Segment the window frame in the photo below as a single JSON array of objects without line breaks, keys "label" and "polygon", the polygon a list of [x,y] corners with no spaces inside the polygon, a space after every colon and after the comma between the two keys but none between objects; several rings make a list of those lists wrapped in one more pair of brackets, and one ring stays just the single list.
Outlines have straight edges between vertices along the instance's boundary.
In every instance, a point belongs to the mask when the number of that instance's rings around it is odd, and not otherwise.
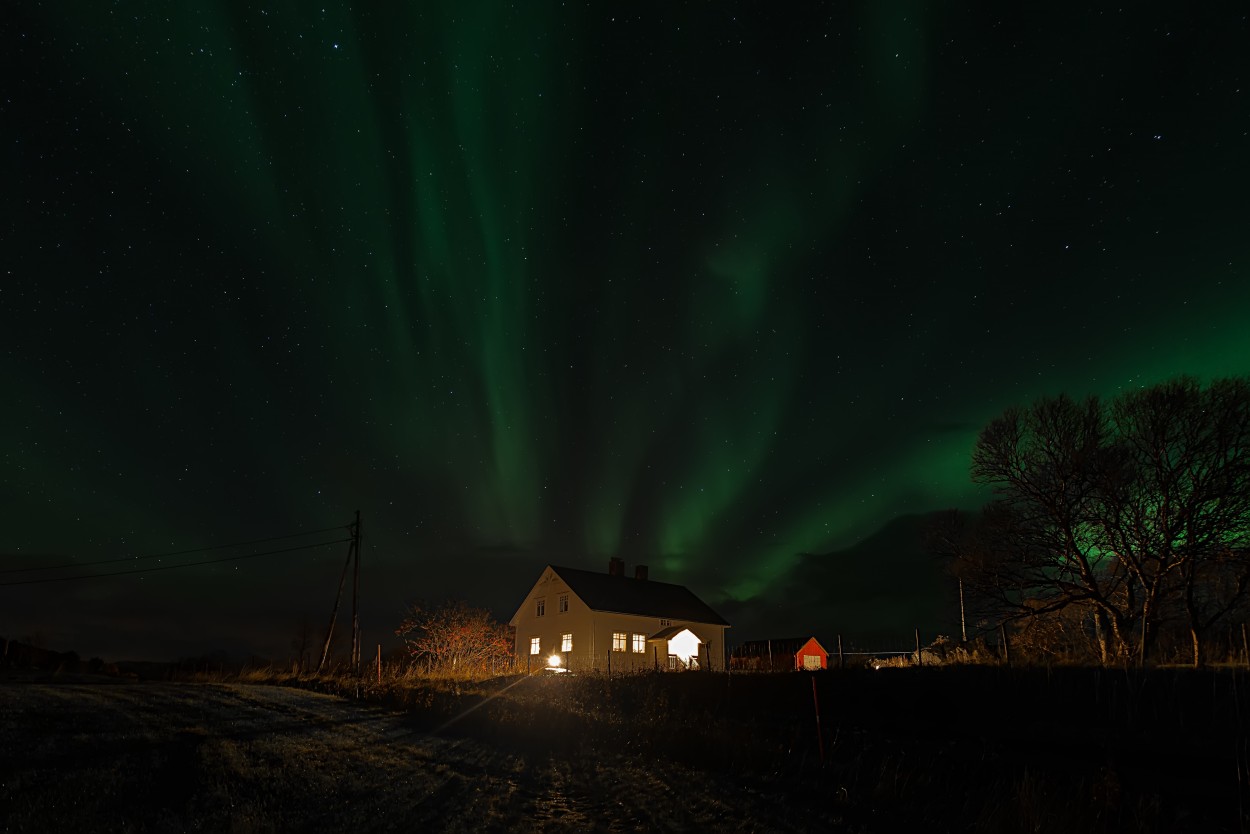
[{"label": "window frame", "polygon": [[566,653],[573,651],[573,632],[561,634],[561,651]]},{"label": "window frame", "polygon": [[628,634],[625,632],[612,632],[612,652],[626,652],[628,644]]},{"label": "window frame", "polygon": [[541,637],[535,636],[530,638],[530,655],[535,656],[541,654]]},{"label": "window frame", "polygon": [[645,654],[646,642],[646,635],[642,633],[633,633],[631,641],[631,652],[638,654]]},{"label": "window frame", "polygon": [[535,617],[541,617],[545,616],[545,597],[536,598],[536,610]]}]

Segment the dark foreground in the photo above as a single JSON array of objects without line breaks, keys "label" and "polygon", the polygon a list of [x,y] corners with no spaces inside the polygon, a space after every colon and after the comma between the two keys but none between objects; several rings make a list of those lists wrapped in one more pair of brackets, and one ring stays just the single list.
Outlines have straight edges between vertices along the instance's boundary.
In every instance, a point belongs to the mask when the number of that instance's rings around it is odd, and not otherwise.
[{"label": "dark foreground", "polygon": [[[1085,831],[1240,832],[1248,810],[1245,677],[1231,673],[1016,672],[986,669],[832,673],[804,674],[759,676],[651,675],[629,678],[507,679],[480,686],[348,687],[351,698],[289,686],[190,683],[0,684],[0,830],[7,831],[691,831]],[[342,689],[343,681],[301,684]]]}]

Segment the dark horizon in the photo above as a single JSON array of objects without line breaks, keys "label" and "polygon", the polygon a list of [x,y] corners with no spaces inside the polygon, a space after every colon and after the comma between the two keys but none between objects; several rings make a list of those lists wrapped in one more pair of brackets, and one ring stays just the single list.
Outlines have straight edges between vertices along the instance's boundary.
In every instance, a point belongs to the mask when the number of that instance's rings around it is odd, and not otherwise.
[{"label": "dark horizon", "polygon": [[[729,647],[751,640],[788,637],[801,632],[833,643],[840,634],[849,649],[903,650],[909,647],[918,627],[927,643],[940,634],[950,637],[958,623],[939,563],[922,548],[921,529],[928,517],[896,518],[880,531],[844,551],[827,554],[800,554],[799,580],[746,604],[730,602],[714,609],[730,620]],[[210,603],[177,609],[150,604],[162,591],[138,593],[131,598],[130,616],[158,633],[178,624],[178,635],[147,636],[131,649],[109,630],[117,604],[109,597],[103,607],[83,606],[64,620],[44,619],[17,606],[14,613],[41,624],[25,632],[0,633],[5,638],[64,653],[74,651],[85,660],[95,656],[107,661],[171,662],[219,654],[236,661],[260,657],[282,667],[298,654],[292,645],[306,618],[317,653],[323,645],[348,544],[321,556],[322,594],[312,593],[312,582],[302,584],[308,604],[303,609],[289,608],[284,616],[255,609],[239,623],[230,611]],[[403,607],[419,597],[368,589],[377,583],[365,552],[361,580],[362,657],[372,658],[379,642],[385,656],[403,648],[393,631],[402,619]],[[501,623],[507,622],[544,566],[557,561],[522,562],[510,548],[510,561],[498,563],[502,588],[476,598],[450,593],[422,598],[431,603],[454,598],[489,611]],[[349,568],[337,619],[333,654],[341,658],[350,651],[352,576]],[[145,583],[162,577],[163,571],[33,585],[45,600],[53,587],[143,578]],[[172,569],[170,574],[229,569],[235,557],[227,556],[223,567]],[[891,580],[883,583],[871,566],[890,562]],[[602,564],[581,563],[578,568],[607,574],[607,560]],[[683,584],[651,569],[648,581]],[[883,617],[876,607],[887,598],[894,617]],[[181,588],[185,580],[170,576],[166,587]],[[78,568],[77,572],[112,569],[107,566]],[[633,571],[639,563],[625,563],[629,576]],[[54,576],[63,571],[46,571],[39,576]],[[180,558],[201,560],[203,553]],[[238,560],[243,566],[255,560],[246,558]],[[898,570],[908,570],[901,583]],[[80,645],[60,645],[76,639]],[[121,570],[138,570],[122,563]]]}]

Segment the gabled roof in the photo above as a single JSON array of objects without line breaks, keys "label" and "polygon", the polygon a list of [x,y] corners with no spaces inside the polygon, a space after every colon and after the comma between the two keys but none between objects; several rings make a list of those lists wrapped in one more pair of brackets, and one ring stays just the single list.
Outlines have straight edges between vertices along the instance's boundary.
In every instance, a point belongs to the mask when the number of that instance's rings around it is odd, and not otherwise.
[{"label": "gabled roof", "polygon": [[671,626],[664,628],[646,639],[649,642],[654,641],[661,642],[668,641],[680,633],[690,630],[685,626],[680,625],[678,626]]},{"label": "gabled roof", "polygon": [[590,609],[597,611],[628,614],[729,626],[725,620],[684,586],[551,565],[551,568]]},{"label": "gabled roof", "polygon": [[813,636],[806,641],[795,653],[803,652],[809,649],[809,647],[813,648],[823,654],[828,655],[828,652],[818,640]]}]

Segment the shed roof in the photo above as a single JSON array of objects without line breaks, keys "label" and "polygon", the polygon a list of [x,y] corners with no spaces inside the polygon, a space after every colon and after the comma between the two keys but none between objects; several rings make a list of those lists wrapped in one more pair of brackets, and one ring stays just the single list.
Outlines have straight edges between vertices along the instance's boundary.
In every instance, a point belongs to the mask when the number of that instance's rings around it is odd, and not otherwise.
[{"label": "shed roof", "polygon": [[683,586],[552,565],[551,567],[579,598],[592,610],[654,617],[728,626],[726,621],[693,593]]}]

